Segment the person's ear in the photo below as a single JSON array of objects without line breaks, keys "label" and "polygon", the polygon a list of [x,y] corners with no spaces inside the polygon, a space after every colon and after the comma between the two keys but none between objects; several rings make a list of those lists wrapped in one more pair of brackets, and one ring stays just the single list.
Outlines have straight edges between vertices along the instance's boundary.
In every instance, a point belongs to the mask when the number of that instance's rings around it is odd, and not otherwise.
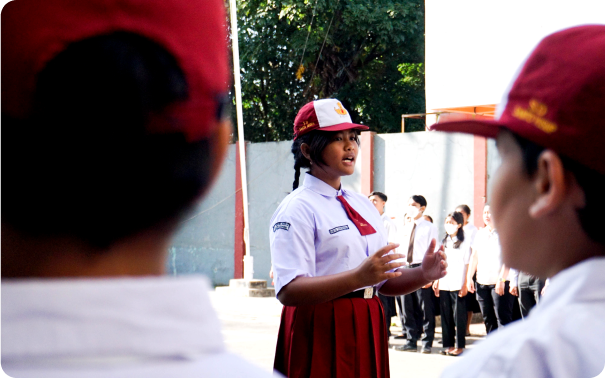
[{"label": "person's ear", "polygon": [[426,206],[422,206],[419,208],[419,212],[423,213],[426,209]]},{"label": "person's ear", "polygon": [[307,160],[311,161],[310,154],[310,147],[308,144],[304,143],[302,143],[300,148],[303,155]]},{"label": "person's ear", "polygon": [[534,218],[538,218],[552,213],[558,209],[565,199],[566,191],[565,171],[560,157],[554,152],[550,150],[544,150],[538,158],[537,167],[532,179],[535,192],[535,198],[529,209],[529,215]]}]

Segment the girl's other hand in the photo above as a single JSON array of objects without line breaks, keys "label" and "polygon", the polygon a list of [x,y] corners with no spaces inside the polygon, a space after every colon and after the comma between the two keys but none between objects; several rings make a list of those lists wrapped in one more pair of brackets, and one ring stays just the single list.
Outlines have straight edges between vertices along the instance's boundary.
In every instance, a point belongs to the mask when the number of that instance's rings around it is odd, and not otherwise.
[{"label": "girl's other hand", "polygon": [[434,282],[432,286],[436,297],[439,297],[439,282],[438,280]]},{"label": "girl's other hand", "polygon": [[468,292],[473,293],[475,293],[475,289],[473,280],[472,279],[468,279],[467,281],[467,285],[466,285]]},{"label": "girl's other hand", "polygon": [[468,294],[468,290],[467,285],[463,285],[459,292],[459,297],[464,297]]},{"label": "girl's other hand", "polygon": [[399,246],[399,244],[389,244],[368,257],[355,269],[355,274],[359,282],[358,287],[364,287],[371,286],[388,279],[399,277],[402,273],[398,271],[392,272],[387,272],[389,271],[404,266],[406,262],[394,262],[394,260],[405,258],[405,254],[393,253],[388,253]]},{"label": "girl's other hand", "polygon": [[424,278],[428,281],[433,281],[438,280],[446,275],[447,271],[446,269],[448,264],[446,260],[447,258],[444,251],[444,247],[442,244],[440,248],[435,252],[436,240],[432,239],[423,259],[421,267]]}]

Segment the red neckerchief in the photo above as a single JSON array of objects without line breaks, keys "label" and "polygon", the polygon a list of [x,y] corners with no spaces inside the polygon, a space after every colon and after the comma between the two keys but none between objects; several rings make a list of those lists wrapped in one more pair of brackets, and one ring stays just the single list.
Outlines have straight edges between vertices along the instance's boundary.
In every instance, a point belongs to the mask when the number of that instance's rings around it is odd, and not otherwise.
[{"label": "red neckerchief", "polygon": [[359,231],[362,236],[368,235],[376,233],[376,230],[354,209],[350,205],[345,199],[342,195],[336,197],[342,204],[349,218],[355,225]]}]

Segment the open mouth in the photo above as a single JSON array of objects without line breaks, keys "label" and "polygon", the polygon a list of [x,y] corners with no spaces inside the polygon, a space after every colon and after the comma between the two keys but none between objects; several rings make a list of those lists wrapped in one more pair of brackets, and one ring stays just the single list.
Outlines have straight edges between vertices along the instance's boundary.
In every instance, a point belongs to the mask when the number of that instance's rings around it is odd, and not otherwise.
[{"label": "open mouth", "polygon": [[353,163],[354,161],[354,157],[347,157],[343,159],[343,161],[349,163]]}]

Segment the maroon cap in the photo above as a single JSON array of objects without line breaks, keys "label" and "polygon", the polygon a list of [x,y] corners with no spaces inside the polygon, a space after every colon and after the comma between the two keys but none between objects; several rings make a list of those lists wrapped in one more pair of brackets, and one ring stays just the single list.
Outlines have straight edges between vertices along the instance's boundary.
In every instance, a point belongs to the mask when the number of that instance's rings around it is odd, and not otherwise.
[{"label": "maroon cap", "polygon": [[605,175],[605,122],[603,112],[605,108],[605,25],[584,25],[557,32],[543,39],[526,60],[501,106],[503,110],[499,118],[493,121],[475,121],[471,120],[442,122],[432,125],[429,129],[450,132],[463,132],[491,138],[495,138],[502,127],[541,146],[550,149]]},{"label": "maroon cap", "polygon": [[369,130],[368,126],[353,123],[348,111],[344,108],[339,100],[335,99],[322,99],[308,103],[301,108],[296,117],[294,123],[294,139],[311,131],[319,129],[323,131],[340,131],[350,129]]},{"label": "maroon cap", "polygon": [[23,120],[29,116],[32,108],[37,75],[47,63],[71,43],[91,37],[119,31],[131,32],[145,37],[157,43],[173,55],[184,73],[189,89],[188,99],[172,106],[158,118],[150,121],[148,127],[149,131],[158,133],[179,132],[185,134],[190,142],[208,137],[216,125],[215,119],[219,100],[227,91],[229,76],[224,5],[222,0],[170,0],[156,1],[134,0],[19,0],[9,2],[2,11],[1,24],[2,112]]}]

